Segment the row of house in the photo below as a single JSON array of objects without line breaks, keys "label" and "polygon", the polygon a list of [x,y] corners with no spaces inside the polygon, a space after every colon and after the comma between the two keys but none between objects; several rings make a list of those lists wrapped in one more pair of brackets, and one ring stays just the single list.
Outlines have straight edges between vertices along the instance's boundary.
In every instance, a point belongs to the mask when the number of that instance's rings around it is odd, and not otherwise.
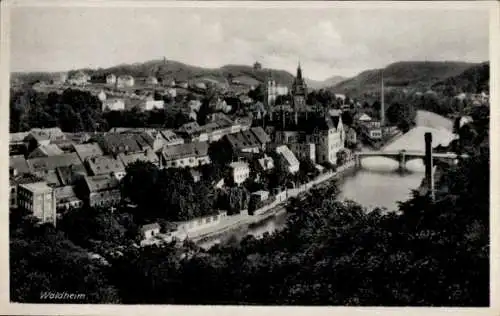
[{"label": "row of house", "polygon": [[[233,124],[224,116],[215,116],[212,129],[205,127],[204,131],[209,135],[204,142],[194,138],[184,139],[173,131],[168,130],[144,128],[114,128],[108,132],[91,135],[73,135],[69,137],[57,128],[31,131],[21,135],[12,135],[11,140],[13,144],[35,148],[23,155],[10,155],[10,181],[11,191],[10,206],[22,208],[31,212],[43,221],[55,222],[59,212],[87,205],[94,207],[113,206],[121,201],[120,182],[126,174],[126,167],[137,161],[147,161],[161,168],[177,168],[194,167],[211,163],[208,153],[209,141],[219,140],[232,151],[236,160],[230,164],[234,183],[241,184],[249,177],[250,169],[248,162],[242,160],[254,154],[261,154],[273,148],[268,148],[270,138],[261,127],[243,128],[241,123]],[[299,163],[293,153],[285,146],[280,146],[273,150],[284,160],[291,173],[298,171]],[[271,170],[275,164],[271,157],[265,156],[259,160],[263,170]],[[56,143],[71,144],[62,149]],[[74,138],[78,143],[73,143]]]},{"label": "row of house", "polygon": [[[72,207],[81,207],[85,202],[91,206],[100,206],[113,205],[120,201],[119,181],[125,176],[125,170],[128,165],[138,160],[147,161],[159,166],[160,161],[158,153],[168,147],[183,144],[184,140],[169,130],[140,129],[116,128],[109,133],[90,135],[67,135],[57,128],[34,129],[27,132],[12,134],[10,139],[12,147],[24,148],[23,154],[15,154],[10,156],[10,204],[12,208],[20,207],[28,210],[37,216],[48,211],[35,201],[39,193],[50,188],[54,201],[52,211],[55,219],[58,210],[63,210]],[[20,187],[32,193],[20,196],[18,191]],[[46,215],[39,217],[43,220],[47,219]]]}]

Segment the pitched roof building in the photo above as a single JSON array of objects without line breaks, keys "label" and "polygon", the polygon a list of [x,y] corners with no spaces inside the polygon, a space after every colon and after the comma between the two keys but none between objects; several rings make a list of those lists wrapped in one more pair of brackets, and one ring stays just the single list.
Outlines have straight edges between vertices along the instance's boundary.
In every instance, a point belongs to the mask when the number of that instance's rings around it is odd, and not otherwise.
[{"label": "pitched roof building", "polygon": [[97,143],[90,143],[86,144],[81,144],[75,145],[73,146],[76,153],[82,162],[89,158],[95,157],[99,157],[104,155],[103,151]]},{"label": "pitched roof building", "polygon": [[257,152],[261,150],[265,150],[266,145],[270,140],[269,136],[265,132],[261,127],[255,127],[255,128],[237,133],[226,135],[226,142],[228,142],[233,152]]},{"label": "pitched roof building", "polygon": [[56,144],[49,144],[47,145],[41,145],[39,146],[29,154],[28,158],[47,157],[60,155],[64,153]]},{"label": "pitched roof building", "polygon": [[165,146],[162,151],[160,155],[160,166],[165,167],[187,167],[185,166],[194,167],[203,164],[210,163],[210,159],[208,155],[208,142],[196,142],[194,143],[189,143],[171,146]]},{"label": "pitched roof building", "polygon": [[110,156],[102,156],[98,157],[92,157],[88,158],[85,162],[91,175],[96,176],[96,175],[113,174],[123,175],[125,171],[125,167],[121,160],[114,158]]},{"label": "pitched roof building", "polygon": [[137,141],[137,139],[134,135],[128,134],[110,133],[109,133],[95,137],[96,142],[97,142],[105,154],[116,155],[120,153],[130,153],[139,152],[143,150]]},{"label": "pitched roof building", "polygon": [[84,177],[80,183],[78,191],[82,200],[92,207],[103,206],[109,206],[118,204],[121,200],[121,196],[119,182],[116,177],[109,175],[97,175],[99,176]]},{"label": "pitched roof building", "polygon": [[122,154],[118,154],[118,158],[123,164],[126,167],[131,164],[137,161],[151,162],[152,163],[156,165],[159,165],[159,157],[151,150],[147,150],[143,152],[134,153],[126,155],[121,153]]},{"label": "pitched roof building", "polygon": [[285,145],[281,145],[276,148],[276,152],[281,155],[281,156],[286,163],[287,165],[288,171],[293,174],[299,171],[300,164],[298,160],[291,150]]},{"label": "pitched roof building", "polygon": [[27,161],[24,157],[23,155],[17,155],[13,156],[9,156],[9,167],[15,170],[17,174],[25,174],[30,173],[30,168]]},{"label": "pitched roof building", "polygon": [[37,174],[43,174],[51,170],[54,170],[58,167],[67,167],[72,166],[79,169],[84,169],[81,161],[76,153],[66,153],[61,155],[46,157],[27,159],[28,165],[32,173]]}]

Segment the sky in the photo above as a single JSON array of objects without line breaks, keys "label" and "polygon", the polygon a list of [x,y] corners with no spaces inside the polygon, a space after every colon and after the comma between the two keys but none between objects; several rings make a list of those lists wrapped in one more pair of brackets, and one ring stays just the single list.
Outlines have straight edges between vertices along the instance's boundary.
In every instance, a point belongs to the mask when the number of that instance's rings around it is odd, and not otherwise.
[{"label": "sky", "polygon": [[11,71],[64,71],[87,67],[94,68],[166,58],[198,66],[213,68],[228,64],[243,64],[250,65],[257,61],[261,62],[265,68],[283,69],[294,73],[300,59],[304,76],[311,79],[322,80],[332,76],[353,76],[364,70],[383,67],[396,61],[461,61],[480,62],[488,60],[489,26],[489,13],[484,7],[464,10],[383,9],[355,8],[241,8],[145,7],[141,8],[123,7],[23,7],[11,8],[10,23]]}]

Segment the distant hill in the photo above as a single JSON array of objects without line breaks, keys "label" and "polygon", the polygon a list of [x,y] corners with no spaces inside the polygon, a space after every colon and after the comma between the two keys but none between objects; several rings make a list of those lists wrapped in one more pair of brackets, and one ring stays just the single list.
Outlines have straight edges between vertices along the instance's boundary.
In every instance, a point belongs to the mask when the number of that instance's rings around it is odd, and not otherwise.
[{"label": "distant hill", "polygon": [[93,69],[80,69],[94,76],[104,76],[111,73],[118,75],[128,74],[137,77],[155,76],[164,80],[189,81],[208,81],[217,82],[223,85],[227,85],[232,79],[235,79],[244,85],[253,85],[266,81],[270,73],[278,83],[285,84],[290,84],[293,80],[293,75],[287,71],[271,69],[254,70],[252,66],[240,65],[226,65],[219,68],[206,68],[194,66],[175,61],[152,60],[143,63],[125,64],[103,69],[91,70]]},{"label": "distant hill", "polygon": [[462,92],[473,93],[489,92],[489,87],[490,71],[489,62],[485,62],[478,65],[473,66],[467,69],[459,75],[450,77],[442,81],[435,83],[432,87],[433,90],[441,92],[448,95],[455,95]]},{"label": "distant hill", "polygon": [[310,89],[319,89],[326,88],[332,86],[334,86],[341,82],[346,80],[347,78],[346,77],[338,76],[333,76],[321,81],[320,81],[309,79],[306,78],[306,83]]},{"label": "distant hill", "polygon": [[[252,66],[240,65],[226,65],[219,68],[205,68],[186,64],[181,62],[169,60],[153,60],[144,62],[129,64],[122,64],[108,68],[90,69],[86,68],[82,69],[77,69],[68,71],[68,75],[78,71],[83,71],[96,78],[104,78],[107,74],[124,75],[131,75],[137,78],[143,77],[154,76],[166,81],[170,80],[183,81],[205,81],[217,82],[222,85],[227,85],[233,78],[242,84],[250,86],[265,82],[271,74],[276,83],[289,85],[293,82],[294,76],[285,70],[267,69],[255,70]],[[55,74],[48,73],[14,73],[13,79],[23,81],[30,77],[30,81],[43,80],[47,80]]]},{"label": "distant hill", "polygon": [[[391,64],[384,69],[384,79],[385,87],[389,88],[396,88],[420,91],[425,91],[431,88],[435,84],[443,81],[451,77],[458,76],[468,69],[479,64],[462,62],[426,62],[399,62]],[[365,71],[354,77],[341,82],[329,88],[333,92],[350,94],[354,96],[363,93],[378,92],[380,88],[381,76],[381,69],[374,69]]]}]

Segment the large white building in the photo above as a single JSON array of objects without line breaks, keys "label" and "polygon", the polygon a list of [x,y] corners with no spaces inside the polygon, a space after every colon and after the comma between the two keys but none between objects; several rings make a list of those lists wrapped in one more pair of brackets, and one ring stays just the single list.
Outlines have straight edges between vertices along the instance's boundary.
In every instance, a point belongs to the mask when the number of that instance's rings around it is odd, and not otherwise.
[{"label": "large white building", "polygon": [[316,160],[320,163],[330,163],[336,165],[337,161],[337,153],[343,149],[344,149],[345,135],[345,131],[342,122],[341,116],[334,116],[332,117],[328,115],[324,119],[320,120],[319,128],[315,129],[312,133],[306,136],[306,142],[314,143],[316,148]]},{"label": "large white building", "polygon": [[32,213],[36,217],[41,220],[42,223],[51,223],[56,227],[56,199],[54,190],[52,187],[48,186],[46,182],[35,182],[37,183],[20,184],[18,190],[18,207]]},{"label": "large white building", "polygon": [[231,172],[232,177],[235,184],[239,185],[245,181],[249,176],[250,172],[250,169],[248,163],[239,161],[238,162],[234,162],[230,164]]},{"label": "large white building", "polygon": [[326,115],[312,114],[308,118],[287,130],[282,128],[276,131],[274,141],[276,145],[284,144],[290,147],[296,155],[300,157],[307,157],[318,163],[330,163],[335,165],[337,162],[337,153],[344,148],[345,138],[345,132],[340,115],[332,116],[327,113]]},{"label": "large white building", "polygon": [[280,96],[288,95],[289,94],[289,90],[288,86],[277,84],[275,80],[269,79],[267,83],[265,94],[265,101],[267,106],[274,106],[276,102],[277,97]]}]

